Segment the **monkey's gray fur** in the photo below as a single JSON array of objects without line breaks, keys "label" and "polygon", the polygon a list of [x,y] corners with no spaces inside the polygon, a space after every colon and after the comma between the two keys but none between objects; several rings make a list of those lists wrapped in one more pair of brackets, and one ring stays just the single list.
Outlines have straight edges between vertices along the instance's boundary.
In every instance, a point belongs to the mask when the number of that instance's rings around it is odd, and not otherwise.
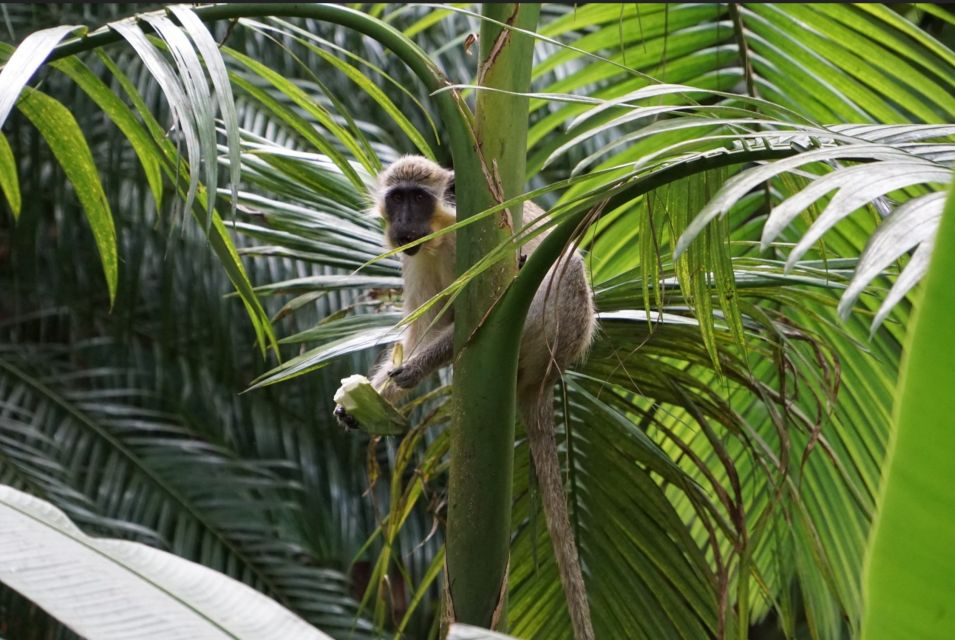
[{"label": "monkey's gray fur", "polygon": [[[518,413],[526,429],[550,536],[577,640],[593,640],[594,636],[585,586],[565,498],[553,422],[553,387],[561,372],[584,357],[590,346],[596,321],[592,295],[580,253],[570,248],[549,271],[532,302],[524,326],[519,355],[517,391]],[[420,156],[406,156],[395,162],[379,175],[376,208],[387,224],[386,237],[389,246],[398,247],[455,223],[453,173]],[[440,367],[450,362],[453,354],[453,316],[449,311],[437,318],[439,304],[410,324],[401,339],[404,362],[393,368],[390,354],[381,361],[372,375],[372,383],[387,399],[394,400]],[[455,235],[447,234],[406,251],[401,257],[404,282],[404,314],[409,314],[453,282],[455,275]],[[523,208],[524,225],[542,224],[543,209],[528,201]],[[546,232],[525,244],[522,250],[527,255],[536,249]]]}]

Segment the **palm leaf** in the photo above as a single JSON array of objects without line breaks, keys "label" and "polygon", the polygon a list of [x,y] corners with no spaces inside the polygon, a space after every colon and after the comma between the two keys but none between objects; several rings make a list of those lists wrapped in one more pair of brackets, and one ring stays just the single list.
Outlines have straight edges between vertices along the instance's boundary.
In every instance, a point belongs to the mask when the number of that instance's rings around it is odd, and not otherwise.
[{"label": "palm leaf", "polygon": [[30,597],[78,633],[103,640],[114,638],[166,638],[172,636],[222,638],[329,638],[251,588],[200,565],[138,543],[86,537],[58,508],[10,487],[0,486],[0,520],[3,532],[0,547],[2,581]]}]

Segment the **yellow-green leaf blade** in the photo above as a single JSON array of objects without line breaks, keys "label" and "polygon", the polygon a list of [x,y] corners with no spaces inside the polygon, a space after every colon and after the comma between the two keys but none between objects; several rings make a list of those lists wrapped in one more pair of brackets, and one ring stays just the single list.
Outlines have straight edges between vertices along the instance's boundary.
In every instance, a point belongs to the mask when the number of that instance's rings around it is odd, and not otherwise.
[{"label": "yellow-green leaf blade", "polygon": [[162,175],[160,166],[162,159],[156,147],[145,128],[137,121],[134,113],[119,97],[82,62],[74,57],[53,61],[52,66],[69,77],[95,102],[126,137],[140,161],[145,173],[146,179],[156,203],[157,210],[161,210],[162,198]]},{"label": "yellow-green leaf blade", "polygon": [[918,638],[922,640],[942,640],[955,637],[955,609],[952,605],[952,595],[955,591],[955,556],[950,548],[955,537],[955,467],[951,463],[955,440],[952,418],[955,413],[955,371],[951,364],[951,355],[955,350],[955,334],[951,329],[951,319],[955,313],[955,292],[950,283],[955,271],[955,188],[950,190],[914,322],[910,329],[895,411],[896,434],[887,454],[888,466],[883,483],[879,514],[871,539],[865,579],[866,601],[862,632],[863,640]]},{"label": "yellow-green leaf blade", "polygon": [[12,150],[5,136],[0,133],[0,190],[2,190],[13,213],[14,219],[18,218],[21,208],[21,196],[18,177],[15,160]]},{"label": "yellow-green leaf blade", "polygon": [[79,126],[72,114],[64,105],[47,95],[35,90],[27,89],[17,106],[43,136],[74,188],[92,230],[105,275],[111,304],[115,299],[118,277],[118,265],[116,233],[109,204],[102,186],[91,151]]}]

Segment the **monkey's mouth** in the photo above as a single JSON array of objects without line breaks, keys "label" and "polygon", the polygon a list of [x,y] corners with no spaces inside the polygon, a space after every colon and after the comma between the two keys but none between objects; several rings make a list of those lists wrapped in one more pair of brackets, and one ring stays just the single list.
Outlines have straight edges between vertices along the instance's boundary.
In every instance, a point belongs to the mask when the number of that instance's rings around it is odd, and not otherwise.
[{"label": "monkey's mouth", "polygon": [[428,232],[420,233],[409,232],[402,234],[388,235],[388,244],[394,248],[401,248],[410,243],[419,242],[417,245],[401,249],[402,253],[408,256],[415,256],[427,243],[420,242]]}]

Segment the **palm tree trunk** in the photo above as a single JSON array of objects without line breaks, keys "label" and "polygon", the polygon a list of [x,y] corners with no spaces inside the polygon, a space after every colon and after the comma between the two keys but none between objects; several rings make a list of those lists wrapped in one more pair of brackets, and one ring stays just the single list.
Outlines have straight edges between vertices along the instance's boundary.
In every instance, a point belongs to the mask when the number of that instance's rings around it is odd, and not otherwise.
[{"label": "palm tree trunk", "polygon": [[[448,514],[446,619],[496,629],[505,628],[505,608],[510,535],[517,356],[521,327],[482,326],[490,308],[500,297],[517,272],[517,253],[512,259],[502,260],[473,281],[455,302],[454,416],[451,434],[451,458]],[[478,91],[474,138],[481,172],[464,174],[457,165],[458,219],[465,218],[522,193],[524,184],[528,106],[528,98],[494,91]],[[497,23],[533,31],[539,15],[539,4],[484,4],[484,18],[480,34],[479,85],[510,92],[527,92],[530,82],[534,39]],[[457,234],[457,270],[461,274],[512,234],[511,221],[521,221],[519,204],[509,217],[503,212],[462,228]]]}]

